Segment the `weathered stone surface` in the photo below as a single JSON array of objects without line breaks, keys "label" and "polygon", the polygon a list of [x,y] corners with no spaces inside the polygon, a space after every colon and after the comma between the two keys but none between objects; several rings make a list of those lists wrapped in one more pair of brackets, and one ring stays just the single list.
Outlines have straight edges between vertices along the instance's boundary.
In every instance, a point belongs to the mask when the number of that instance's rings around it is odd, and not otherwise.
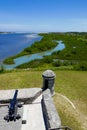
[{"label": "weathered stone surface", "polygon": [[27,109],[27,111],[26,116],[27,120],[26,124],[22,124],[22,129],[20,130],[46,130],[45,127],[45,125],[43,115],[41,103],[42,97],[42,95],[41,95],[31,104],[27,104],[23,106]]},{"label": "weathered stone surface", "polygon": [[[4,118],[8,113],[8,106],[2,106],[4,107],[0,107],[0,130],[21,130],[21,125],[22,119],[21,117],[20,119],[15,121],[14,123],[14,121],[10,121],[8,122],[4,120]],[[20,114],[22,118],[23,110],[23,107],[19,108],[18,109],[18,114]]]},{"label": "weathered stone surface", "polygon": [[[57,112],[49,89],[45,90],[42,94],[42,89],[38,88],[27,88],[29,89],[25,88],[27,89],[17,89],[19,90],[18,93],[18,100],[24,102],[24,105],[27,104],[29,105],[28,112],[29,110],[29,118],[28,116],[29,122],[27,122],[27,126],[28,124],[29,126],[30,120],[32,125],[32,120],[30,119],[33,119],[33,125],[31,127],[32,129],[37,126],[39,128],[41,124],[41,129],[42,130],[46,129],[47,130],[56,130],[61,126],[61,122],[59,116]],[[9,102],[13,97],[15,90],[1,90],[0,93],[0,122],[1,122],[0,126],[0,130],[20,130],[22,124],[20,123],[22,123],[22,119],[21,119],[14,123],[15,122],[11,122],[7,123],[5,120],[4,122],[3,118],[6,114],[7,116],[8,110],[7,106],[3,105],[2,107],[2,103],[9,103]],[[23,106],[22,108],[18,110],[18,113],[21,115],[23,115]],[[42,129],[42,124],[43,122],[43,127]],[[43,116],[44,114],[44,118],[43,120]],[[39,121],[38,123],[36,122]],[[41,123],[40,122],[42,121],[42,123]],[[38,130],[39,130],[39,129],[35,129]],[[30,115],[31,113],[31,117]],[[23,130],[25,130],[24,128]],[[43,97],[40,97],[41,96]]]},{"label": "weathered stone surface", "polygon": [[55,73],[51,70],[45,70],[47,71],[43,72],[42,76],[46,78],[54,78],[55,77]]},{"label": "weathered stone surface", "polygon": [[61,127],[61,121],[56,109],[54,103],[53,102],[53,98],[52,100],[51,94],[49,89],[48,89],[44,91],[42,95],[42,107],[45,121],[47,129],[50,130],[56,130]]},{"label": "weathered stone surface", "polygon": [[[17,97],[18,101],[24,102],[24,104],[32,103],[41,93],[43,91],[39,88],[27,88],[25,89],[18,89],[19,91],[18,92],[18,96]],[[15,90],[14,89],[12,90],[0,90],[0,104],[3,103],[9,103],[9,102],[13,97]]]},{"label": "weathered stone surface", "polygon": [[52,70],[46,70],[45,73],[44,71],[42,75],[43,79],[43,85],[42,89],[43,91],[49,88],[52,96],[54,95],[54,92],[55,80],[56,75],[55,74]]}]

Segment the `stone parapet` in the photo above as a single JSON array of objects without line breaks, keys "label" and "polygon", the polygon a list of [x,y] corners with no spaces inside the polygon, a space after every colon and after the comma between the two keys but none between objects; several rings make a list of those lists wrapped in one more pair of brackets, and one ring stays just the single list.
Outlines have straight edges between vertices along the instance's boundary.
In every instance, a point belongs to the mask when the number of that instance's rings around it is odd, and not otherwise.
[{"label": "stone parapet", "polygon": [[[18,89],[18,93],[17,100],[24,103],[24,104],[28,104],[33,102],[39,95],[40,97],[40,95],[42,91],[40,88],[26,88],[24,89]],[[0,105],[4,103],[9,103],[10,101],[13,97],[15,90],[13,89],[11,90],[0,90]]]},{"label": "stone parapet", "polygon": [[54,104],[51,94],[49,89],[45,90],[42,94],[42,108],[45,122],[46,126],[46,129],[49,130],[58,130],[59,127],[60,129],[61,125],[61,121],[57,111]]}]

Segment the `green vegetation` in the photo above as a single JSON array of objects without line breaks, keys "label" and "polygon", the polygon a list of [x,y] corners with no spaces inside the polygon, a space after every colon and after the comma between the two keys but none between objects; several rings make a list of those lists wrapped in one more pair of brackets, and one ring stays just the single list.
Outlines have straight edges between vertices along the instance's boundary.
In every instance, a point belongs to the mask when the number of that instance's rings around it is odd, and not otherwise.
[{"label": "green vegetation", "polygon": [[41,68],[39,67],[43,68],[46,67],[46,63],[48,66],[53,66],[51,65],[52,61],[52,60],[50,56],[47,56],[42,59],[39,59],[33,60],[27,63],[25,63],[16,67],[17,68],[21,69],[28,68]]},{"label": "green vegetation", "polygon": [[75,65],[74,64],[74,69],[77,70],[87,71],[87,61],[81,61],[81,62]]},{"label": "green vegetation", "polygon": [[0,65],[0,74],[5,72],[5,70],[3,66],[4,65]]},{"label": "green vegetation", "polygon": [[29,47],[24,49],[22,52],[14,56],[10,57],[9,57],[3,61],[5,64],[12,64],[15,62],[13,60],[16,58],[26,55],[28,55],[40,52],[44,51],[49,50],[57,46],[58,43],[56,41],[52,41],[52,39],[47,35],[45,36],[40,40],[42,41],[36,42]]},{"label": "green vegetation", "polygon": [[54,47],[59,43],[55,42],[58,40],[62,40],[63,41],[65,45],[65,49],[64,49],[60,51],[53,52],[52,55],[48,56],[44,56],[43,59],[37,59],[21,65],[16,68],[40,68],[48,66],[51,67],[63,68],[63,69],[67,67],[67,69],[71,67],[71,69],[78,70],[87,70],[87,33],[79,33],[73,32],[75,33],[70,32],[72,33],[54,33],[42,34],[38,34],[42,36],[43,36],[42,40],[38,42],[36,42],[30,47],[24,49],[24,51],[17,55],[6,59],[4,62],[4,63],[8,64],[12,64],[14,63],[13,59],[14,59],[21,56],[31,54],[48,50]]},{"label": "green vegetation", "polygon": [[[43,59],[37,59],[25,64],[18,66],[19,70],[14,70],[10,72],[5,72],[4,68],[2,67],[1,66],[0,73],[0,89],[9,89],[26,88],[26,87],[30,88],[35,87],[40,87],[41,89],[43,81],[42,80],[42,76],[41,76],[43,71],[40,69],[53,69],[56,74],[55,88],[55,92],[54,101],[62,121],[62,125],[66,125],[72,128],[72,130],[86,130],[87,128],[87,33],[79,33],[73,32],[75,33],[70,32],[72,33],[59,33],[39,34],[44,37],[43,38],[40,42],[35,42],[31,47],[24,49],[24,51],[17,55],[7,59],[7,63],[13,63],[13,59],[19,56],[35,53],[47,50],[52,48],[56,46],[57,42],[54,41],[57,40],[61,40],[65,43],[65,47],[62,51],[58,51],[54,52],[51,56],[44,56]],[[75,110],[70,103],[65,99],[61,96],[61,95],[65,96],[72,101],[73,105],[74,104],[76,108]],[[26,69],[25,70],[21,70],[21,68],[24,68]],[[29,68],[30,69],[28,72],[26,68]],[[74,71],[76,70],[82,70],[80,71]],[[32,71],[30,68],[33,68]],[[62,69],[62,72],[61,70],[57,69]],[[66,69],[67,71],[64,70]]]},{"label": "green vegetation", "polygon": [[51,58],[53,57],[49,56],[45,56],[43,59],[39,59],[33,60],[27,63],[25,63],[16,67],[18,69],[34,68],[40,68],[38,69],[42,68],[40,69],[45,68],[46,68],[46,65],[49,69],[51,67],[53,69],[64,69],[62,70],[66,69],[71,70],[69,69],[73,70],[71,69],[76,70],[86,71],[87,69],[87,62],[85,61],[78,62],[74,61],[62,60],[64,61],[60,60],[55,60]]},{"label": "green vegetation", "polygon": [[[83,60],[81,61],[85,60],[83,61],[87,60],[87,39],[85,39],[86,38],[87,34],[87,33],[83,34],[83,36],[81,33],[81,36],[78,32],[77,34],[71,33],[51,33],[47,34],[43,34],[45,37],[45,35],[51,37],[52,40],[62,40],[65,45],[65,49],[64,49],[61,51],[54,52],[52,55],[54,58],[65,60],[81,60],[79,61]],[[85,36],[85,37],[84,39],[84,34]]]},{"label": "green vegetation", "polygon": [[14,57],[16,56],[11,56],[13,57],[9,57],[4,60],[3,63],[8,64],[14,64]]},{"label": "green vegetation", "polygon": [[[51,56],[44,56],[43,59],[37,59],[19,66],[16,68],[20,68],[19,70],[15,70],[10,72],[3,73],[4,71],[3,67],[1,68],[0,73],[0,89],[11,89],[24,88],[29,87],[27,88],[38,87],[42,88],[42,82],[43,84],[42,77],[42,70],[40,69],[53,69],[56,74],[55,91],[56,92],[54,98],[53,98],[57,109],[61,118],[62,122],[62,125],[66,125],[70,127],[74,130],[86,130],[87,126],[87,118],[86,120],[87,114],[87,71],[84,70],[87,70],[87,33],[79,33],[73,32],[75,33],[70,32],[72,33],[59,33],[39,34],[44,37],[43,38],[40,42],[35,42],[31,47],[24,49],[24,51],[17,55],[8,59],[8,62],[13,63],[13,59],[19,56],[35,53],[47,50],[52,48],[58,44],[54,41],[57,40],[61,40],[65,43],[65,47],[62,51],[58,51],[54,52]],[[67,100],[62,97],[65,96],[74,104],[75,108],[75,110],[72,106]],[[27,71],[26,67],[27,68],[34,68],[31,70]],[[20,70],[21,68],[25,68],[25,70]],[[68,69],[73,70],[73,71],[68,71],[70,70]],[[82,70],[80,71],[75,71],[76,70]],[[61,70],[57,69],[62,69],[62,72]],[[67,71],[64,70],[66,69]]]},{"label": "green vegetation", "polygon": [[18,68],[35,68],[35,63],[36,65],[36,67],[42,67],[48,64],[48,66],[57,67],[63,66],[67,66],[68,69],[68,66],[72,66],[71,68],[75,69],[76,70],[87,70],[87,38],[86,40],[87,36],[87,33],[50,33],[48,34],[40,34],[44,36],[45,39],[45,36],[47,40],[47,38],[50,39],[52,41],[58,40],[62,40],[65,44],[65,49],[64,49],[60,51],[53,52],[51,56],[45,56],[43,59],[39,60],[38,59],[30,62],[28,63],[26,63],[17,67]]},{"label": "green vegetation", "polygon": [[[69,71],[61,70],[63,71],[57,70],[55,70],[56,77],[55,84],[55,92],[54,100],[55,104],[60,116],[62,121],[62,125],[66,125],[72,128],[72,130],[86,130],[87,126],[87,118],[86,120],[87,114],[87,71]],[[26,87],[30,88],[35,87],[40,87],[41,89],[43,81],[42,74],[44,70],[43,71],[31,70],[15,70],[13,71],[1,74],[0,75],[0,89],[11,89],[26,88]],[[61,95],[63,95],[70,99],[74,105],[75,105],[76,109],[73,108],[71,104],[69,104],[67,100],[62,97]]]}]

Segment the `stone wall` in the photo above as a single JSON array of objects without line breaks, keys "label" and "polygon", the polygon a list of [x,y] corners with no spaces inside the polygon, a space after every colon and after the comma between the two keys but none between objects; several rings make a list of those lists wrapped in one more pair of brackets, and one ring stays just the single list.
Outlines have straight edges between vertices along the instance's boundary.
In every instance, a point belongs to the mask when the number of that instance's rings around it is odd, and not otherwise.
[{"label": "stone wall", "polygon": [[[53,101],[52,96],[50,89],[46,89],[45,91],[41,91],[43,90],[39,88],[27,88],[29,89],[25,88],[27,89],[17,89],[19,90],[18,93],[17,99],[20,101],[21,101],[25,104],[30,104],[42,94],[41,104],[42,108],[43,115],[45,124],[46,130],[59,130],[57,129],[61,127],[61,122],[60,118],[56,109]],[[9,103],[10,101],[13,97],[15,90],[0,90],[1,99],[0,100],[0,106],[2,106],[6,103]]]},{"label": "stone wall", "polygon": [[49,130],[58,130],[59,127],[60,129],[61,125],[61,121],[57,111],[54,104],[51,94],[49,89],[45,90],[42,94],[42,108],[45,122],[46,126],[46,129]]},{"label": "stone wall", "polygon": [[[40,88],[26,88],[24,89],[18,89],[18,93],[17,100],[24,103],[25,104],[29,104],[33,102],[39,95],[40,97],[40,95],[42,91]],[[0,90],[0,105],[2,105],[4,103],[9,103],[13,97],[15,92],[15,90],[13,89],[11,90]]]}]

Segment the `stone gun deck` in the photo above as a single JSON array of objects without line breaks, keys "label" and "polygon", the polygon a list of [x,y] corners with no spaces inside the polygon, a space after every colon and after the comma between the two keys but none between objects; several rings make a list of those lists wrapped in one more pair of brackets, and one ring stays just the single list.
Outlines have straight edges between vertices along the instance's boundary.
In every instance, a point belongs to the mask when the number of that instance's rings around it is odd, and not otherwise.
[{"label": "stone gun deck", "polygon": [[[20,119],[15,122],[14,121],[8,122],[4,120],[4,117],[7,115],[8,111],[8,107],[6,106],[1,106],[0,109],[0,130],[21,130],[21,125],[22,119]],[[18,112],[22,117],[23,112],[23,108],[20,108],[18,111]]]},{"label": "stone gun deck", "polygon": [[[55,130],[61,126],[61,122],[54,105],[53,102],[50,91],[49,89],[44,92],[42,92],[42,89],[38,88],[34,88],[30,89],[21,89],[17,90],[19,91],[17,99],[18,101],[23,102],[23,106],[22,108],[18,108],[18,114],[22,115],[21,116],[21,119],[15,121],[10,121],[8,122],[4,120],[4,115],[5,117],[8,113],[8,110],[7,103],[8,105],[13,96],[15,90],[1,90],[0,93],[1,98],[0,101],[0,130],[35,130]],[[26,119],[24,119],[26,123],[23,123],[23,117]]]},{"label": "stone gun deck", "polygon": [[[0,130],[28,130],[28,129],[32,130],[36,129],[37,130],[46,130],[45,127],[45,125],[42,111],[41,104],[42,95],[40,95],[32,104],[28,104],[24,105],[23,106],[22,108],[18,109],[18,114],[20,114],[22,118],[18,120],[15,121],[17,122],[12,121],[8,122],[4,120],[4,116],[6,116],[8,112],[8,107],[6,106],[1,106],[0,109]],[[22,123],[24,108],[27,110],[25,114],[26,114],[26,124],[22,124]]]},{"label": "stone gun deck", "polygon": [[[13,97],[14,90],[2,90],[0,91],[0,95],[3,95],[1,96],[0,105],[0,130],[28,130],[28,129],[32,130],[36,129],[37,130],[45,130],[45,126],[44,121],[42,110],[41,103],[42,98],[41,89],[37,88],[32,88],[34,89],[19,89],[18,98],[18,100],[24,102],[23,106],[22,108],[18,108],[18,114],[22,115],[21,116],[21,119],[17,120],[14,122],[15,121],[10,121],[8,122],[4,120],[4,118],[8,113],[8,107],[10,99]],[[26,117],[26,124],[22,124],[23,118],[23,116],[24,112],[27,116]],[[27,111],[24,110],[26,109]]]},{"label": "stone gun deck", "polygon": [[42,106],[41,105],[42,95],[40,95],[32,104],[26,105],[25,105],[27,112],[27,118],[26,116],[27,121],[26,124],[22,124],[22,129],[20,130],[46,130],[45,125],[44,118],[43,117]]}]

